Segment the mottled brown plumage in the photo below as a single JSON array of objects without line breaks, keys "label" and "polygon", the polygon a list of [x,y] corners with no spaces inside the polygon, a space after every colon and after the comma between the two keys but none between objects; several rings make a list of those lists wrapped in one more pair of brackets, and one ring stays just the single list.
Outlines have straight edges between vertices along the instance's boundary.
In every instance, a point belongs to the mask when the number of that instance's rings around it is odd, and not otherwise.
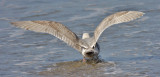
[{"label": "mottled brown plumage", "polygon": [[16,27],[23,28],[27,30],[29,30],[37,32],[49,33],[49,34],[53,35],[58,38],[62,40],[69,45],[77,50],[81,52],[85,59],[86,57],[91,58],[97,57],[100,51],[99,46],[97,42],[100,36],[105,29],[115,24],[126,22],[128,22],[135,19],[140,17],[143,16],[144,13],[143,12],[133,11],[122,11],[111,15],[105,18],[97,27],[94,32],[94,34],[91,38],[88,33],[84,33],[82,39],[80,38],[74,33],[65,26],[62,24],[57,22],[51,21],[22,21],[12,22],[10,23],[16,26]]}]

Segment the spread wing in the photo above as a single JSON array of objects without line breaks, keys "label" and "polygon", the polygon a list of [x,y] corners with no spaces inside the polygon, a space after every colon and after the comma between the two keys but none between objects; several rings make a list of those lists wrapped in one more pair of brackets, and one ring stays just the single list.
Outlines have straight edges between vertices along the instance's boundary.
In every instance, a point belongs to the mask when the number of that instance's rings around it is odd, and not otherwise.
[{"label": "spread wing", "polygon": [[78,36],[70,30],[65,26],[62,24],[57,22],[51,21],[18,21],[16,22],[11,22],[11,24],[17,27],[22,28],[24,29],[33,31],[38,32],[48,33],[55,36],[56,37],[62,40],[69,45],[79,51],[81,51],[81,46],[80,48],[79,41],[80,43]]},{"label": "spread wing", "polygon": [[94,46],[102,33],[105,29],[115,24],[123,23],[124,22],[128,22],[135,19],[140,17],[143,16],[144,13],[143,12],[133,11],[120,11],[122,12],[118,12],[107,17],[99,24],[99,27],[98,25],[94,32],[94,35],[92,40],[92,44],[90,45]]}]

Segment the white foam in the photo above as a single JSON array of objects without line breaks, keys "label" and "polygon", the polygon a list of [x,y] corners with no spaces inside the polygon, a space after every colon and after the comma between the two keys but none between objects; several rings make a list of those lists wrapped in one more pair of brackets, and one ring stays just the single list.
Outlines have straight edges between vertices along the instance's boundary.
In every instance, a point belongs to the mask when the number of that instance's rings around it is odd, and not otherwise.
[{"label": "white foam", "polygon": [[33,61],[34,60],[42,60],[44,56],[48,56],[50,54],[56,53],[52,51],[49,52],[37,55],[34,55]]},{"label": "white foam", "polygon": [[39,46],[35,48],[40,49],[47,48],[43,46]]},{"label": "white foam", "polygon": [[34,60],[42,60],[42,57],[49,55],[47,54],[42,54],[38,55],[34,55],[33,61]]},{"label": "white foam", "polygon": [[[71,16],[68,20],[62,21],[60,22],[66,22],[73,21],[80,20],[88,18],[97,17],[95,16],[103,15],[107,12],[108,12],[109,9],[115,9],[117,7],[128,7],[125,5],[116,5],[118,6],[104,8],[87,8],[83,9],[87,11],[89,10],[90,11],[94,11],[95,12],[91,12],[91,13],[87,15],[82,15],[84,16],[80,15],[76,15],[72,17]],[[144,5],[144,3],[134,3],[136,4],[131,4],[134,5]],[[141,19],[142,20],[148,19],[148,17],[143,17],[145,18]]]},{"label": "white foam", "polygon": [[58,41],[58,39],[56,38],[51,40],[48,42],[57,43]]},{"label": "white foam", "polygon": [[21,44],[24,45],[29,46],[33,45],[37,45],[33,43],[29,43],[31,44]]},{"label": "white foam", "polygon": [[149,75],[144,75],[137,73],[126,72],[126,74],[130,76],[131,74],[131,76],[135,76],[138,77],[136,76],[141,77],[149,77]]},{"label": "white foam", "polygon": [[25,74],[29,74],[31,73],[19,71],[11,71],[14,73],[20,73]]},{"label": "white foam", "polygon": [[127,33],[124,33],[124,36],[128,36],[127,37],[137,34],[145,32],[148,32],[148,30],[141,30],[139,31],[135,31]]},{"label": "white foam", "polygon": [[1,17],[0,20],[10,21],[13,20],[5,17]]},{"label": "white foam", "polygon": [[116,74],[123,73],[123,70],[121,68],[117,68],[116,64],[115,63],[115,62],[110,61],[108,62],[114,64],[114,66],[113,67],[109,67],[105,68],[105,71],[107,71],[103,74]]},{"label": "white foam", "polygon": [[49,51],[51,52],[48,52],[48,54],[52,54],[56,52],[53,51]]},{"label": "white foam", "polygon": [[74,21],[88,18],[96,17],[96,16],[105,14],[107,11],[105,9],[107,8],[87,8],[84,10],[91,10],[95,11],[87,15],[81,16],[77,16],[77,15],[69,18],[69,19],[65,21],[61,21],[63,22]]},{"label": "white foam", "polygon": [[108,68],[104,71],[107,71],[103,74],[116,74],[123,73],[123,70],[119,68],[113,67],[109,68]]},{"label": "white foam", "polygon": [[24,34],[24,30],[18,29],[20,30],[15,30],[14,32],[8,33],[11,35],[8,37],[14,37],[19,36]]},{"label": "white foam", "polygon": [[21,62],[13,65],[25,66],[23,65],[30,65],[35,63],[35,61],[27,61],[25,62]]},{"label": "white foam", "polygon": [[11,71],[14,73],[19,73],[19,71]]},{"label": "white foam", "polygon": [[144,16],[139,19],[136,21],[144,21],[150,18],[149,16]]},{"label": "white foam", "polygon": [[123,51],[128,52],[133,51],[129,49],[128,49]]}]

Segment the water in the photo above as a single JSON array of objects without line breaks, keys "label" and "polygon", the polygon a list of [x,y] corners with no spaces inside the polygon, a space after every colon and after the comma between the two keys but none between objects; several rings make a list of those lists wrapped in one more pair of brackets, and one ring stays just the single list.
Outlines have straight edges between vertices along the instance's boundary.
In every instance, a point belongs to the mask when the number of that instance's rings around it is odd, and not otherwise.
[{"label": "water", "polygon": [[[79,1],[71,0],[70,1],[64,0],[15,0],[0,0],[0,63],[0,76],[3,77],[47,77],[45,76],[52,77],[84,77],[122,77],[160,77],[160,39],[160,24],[159,26],[160,18],[160,1],[158,0],[150,1],[152,0],[134,0],[130,1],[126,0],[125,1],[115,0],[91,0],[77,0]],[[75,32],[80,38],[83,32],[89,32],[92,36],[93,31],[103,18],[113,13],[125,10],[130,10],[141,11],[146,13],[143,17],[134,21],[126,23],[115,25],[107,29],[102,35],[99,40],[99,43],[101,47],[101,51],[100,55],[104,62],[97,64],[84,64],[79,62],[82,58],[81,54],[64,43],[56,38],[50,35],[42,33],[37,33],[30,31],[28,31],[13,27],[9,22],[13,21],[36,20],[48,20],[61,22],[74,32]]]}]

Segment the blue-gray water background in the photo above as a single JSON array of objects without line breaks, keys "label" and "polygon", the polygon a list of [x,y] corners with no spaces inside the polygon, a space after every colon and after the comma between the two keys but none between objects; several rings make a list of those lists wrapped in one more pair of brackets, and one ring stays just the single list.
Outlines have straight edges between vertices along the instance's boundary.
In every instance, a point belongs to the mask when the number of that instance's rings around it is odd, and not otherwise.
[{"label": "blue-gray water background", "polygon": [[[145,15],[139,19],[126,23],[116,25],[112,26],[106,30],[104,32],[100,38],[99,43],[101,47],[101,58],[107,62],[115,64],[109,68],[104,66],[98,69],[100,73],[94,74],[90,72],[88,73],[80,72],[76,72],[77,76],[74,71],[69,74],[64,71],[59,74],[53,73],[52,76],[55,77],[69,76],[78,77],[96,77],[96,75],[100,77],[154,77],[160,77],[160,0],[0,0],[0,77],[33,77],[48,76],[46,72],[50,69],[55,70],[48,66],[58,63],[68,62],[82,59],[81,54],[61,41],[51,35],[42,33],[38,33],[17,28],[16,28],[9,23],[12,21],[37,20],[48,20],[60,22],[66,25],[70,29],[75,32],[80,38],[83,32],[88,32],[92,34],[94,30],[101,20],[107,16],[116,12],[123,11],[132,10],[137,11],[141,11],[145,13]],[[84,67],[79,67],[83,69],[79,70],[87,72]],[[56,68],[66,68],[60,65]],[[42,76],[39,72],[43,72],[45,71]],[[94,72],[97,69],[93,69]]]}]

